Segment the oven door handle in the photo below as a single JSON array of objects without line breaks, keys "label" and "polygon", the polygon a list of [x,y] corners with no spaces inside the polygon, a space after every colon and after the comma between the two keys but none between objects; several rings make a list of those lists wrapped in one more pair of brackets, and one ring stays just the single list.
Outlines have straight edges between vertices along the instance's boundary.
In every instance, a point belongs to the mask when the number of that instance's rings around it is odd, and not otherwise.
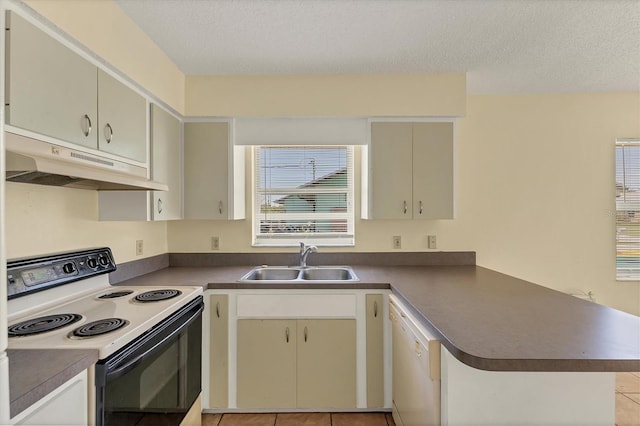
[{"label": "oven door handle", "polygon": [[130,360],[123,365],[111,370],[107,370],[107,375],[112,378],[118,378],[137,366],[144,358],[178,334],[184,330],[200,316],[202,309],[198,309],[194,314],[178,327],[163,338],[151,347],[147,349]]}]

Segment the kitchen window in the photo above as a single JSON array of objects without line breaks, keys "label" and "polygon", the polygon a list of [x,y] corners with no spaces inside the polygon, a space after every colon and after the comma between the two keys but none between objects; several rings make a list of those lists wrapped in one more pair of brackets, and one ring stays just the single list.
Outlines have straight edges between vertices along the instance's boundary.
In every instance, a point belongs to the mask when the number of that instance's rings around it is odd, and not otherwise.
[{"label": "kitchen window", "polygon": [[615,183],[616,211],[616,280],[640,280],[640,139],[632,140],[617,140],[615,149],[616,169]]},{"label": "kitchen window", "polygon": [[295,246],[301,241],[317,245],[347,246],[354,245],[354,199],[353,146],[301,145],[253,146],[254,160],[254,203],[253,244],[259,246]]}]

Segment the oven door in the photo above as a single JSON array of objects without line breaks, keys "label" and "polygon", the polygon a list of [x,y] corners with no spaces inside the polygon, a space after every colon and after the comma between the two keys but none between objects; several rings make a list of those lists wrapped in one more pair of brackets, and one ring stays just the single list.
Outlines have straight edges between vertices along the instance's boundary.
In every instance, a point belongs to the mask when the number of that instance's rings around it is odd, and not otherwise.
[{"label": "oven door", "polygon": [[143,424],[164,425],[179,425],[201,391],[202,296],[200,296],[118,352],[96,364],[96,425],[101,426],[119,426]]}]

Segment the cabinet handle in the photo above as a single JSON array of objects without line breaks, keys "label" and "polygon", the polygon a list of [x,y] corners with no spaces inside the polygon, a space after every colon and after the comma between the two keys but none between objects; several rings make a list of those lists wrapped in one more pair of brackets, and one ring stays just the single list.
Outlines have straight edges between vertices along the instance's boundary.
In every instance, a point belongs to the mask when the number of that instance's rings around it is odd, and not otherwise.
[{"label": "cabinet handle", "polygon": [[403,213],[406,214],[407,212],[407,201],[405,201],[407,200],[403,201]]},{"label": "cabinet handle", "polygon": [[220,302],[217,302],[216,305],[216,315],[219,319],[220,317]]},{"label": "cabinet handle", "polygon": [[415,340],[415,351],[418,358],[419,356],[419,359],[422,355],[422,348],[420,342],[417,340]]},{"label": "cabinet handle", "polygon": [[87,129],[83,132],[86,138],[87,137],[88,137],[91,132],[92,128],[92,122],[90,118],[86,113],[84,116],[85,121],[87,125]]},{"label": "cabinet handle", "polygon": [[304,341],[307,342],[308,338],[308,329],[305,325],[304,332]]},{"label": "cabinet handle", "polygon": [[378,306],[377,301],[374,301],[373,308],[374,314],[374,318],[377,318],[378,314]]},{"label": "cabinet handle", "polygon": [[[112,141],[114,134],[112,126],[108,123],[107,123],[105,127],[105,138],[107,143],[109,143]],[[107,132],[108,129],[108,134]]]},{"label": "cabinet handle", "polygon": [[223,212],[223,202],[221,201],[219,201],[219,204],[218,209],[220,214],[224,213]]},{"label": "cabinet handle", "polygon": [[285,337],[286,343],[289,343],[289,333],[290,335],[289,327],[286,327],[285,332]]},{"label": "cabinet handle", "polygon": [[419,201],[419,214],[422,215],[423,213],[423,202],[421,201]]},{"label": "cabinet handle", "polygon": [[157,204],[158,213],[162,213],[163,209],[163,203],[161,199],[159,197]]}]

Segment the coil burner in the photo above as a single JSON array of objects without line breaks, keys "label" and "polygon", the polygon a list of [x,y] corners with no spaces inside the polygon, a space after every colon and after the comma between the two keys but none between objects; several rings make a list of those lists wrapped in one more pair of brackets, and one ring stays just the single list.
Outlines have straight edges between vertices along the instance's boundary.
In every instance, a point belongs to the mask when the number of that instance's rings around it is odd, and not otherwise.
[{"label": "coil burner", "polygon": [[129,324],[129,321],[119,318],[106,318],[87,323],[75,329],[69,333],[69,338],[88,338],[108,333],[119,329]]},{"label": "coil burner", "polygon": [[158,290],[154,290],[145,292],[138,295],[134,298],[135,301],[144,303],[160,301],[170,299],[178,296],[182,294],[182,292],[178,290],[172,289],[162,289]]},{"label": "coil burner", "polygon": [[74,323],[82,319],[82,315],[63,313],[52,315],[39,317],[24,321],[21,322],[8,327],[8,337],[21,337],[34,335],[58,329]]},{"label": "coil burner", "polygon": [[122,291],[117,291],[106,293],[98,297],[100,299],[110,299],[117,298],[132,294],[134,290],[120,290]]}]

